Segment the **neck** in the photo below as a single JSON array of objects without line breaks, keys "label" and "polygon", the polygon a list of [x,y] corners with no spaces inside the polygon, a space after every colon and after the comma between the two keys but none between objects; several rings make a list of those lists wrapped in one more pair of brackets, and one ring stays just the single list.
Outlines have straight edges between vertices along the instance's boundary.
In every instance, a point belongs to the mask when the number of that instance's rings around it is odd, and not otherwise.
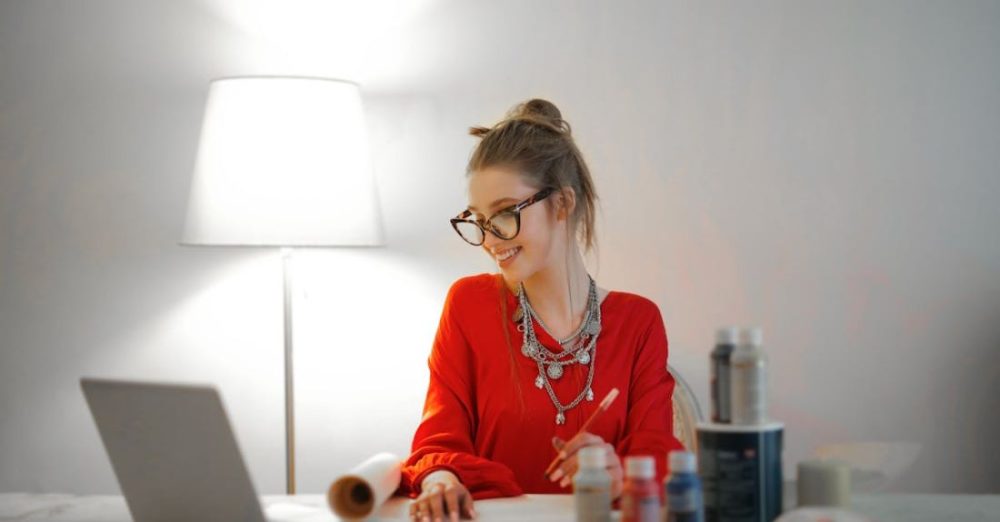
[{"label": "neck", "polygon": [[[545,319],[547,323],[570,324],[574,325],[583,320],[586,310],[589,293],[589,277],[580,252],[574,245],[568,254],[569,259],[564,262],[553,262],[523,281],[525,291],[533,309]],[[511,291],[516,294],[517,286],[515,282]]]}]

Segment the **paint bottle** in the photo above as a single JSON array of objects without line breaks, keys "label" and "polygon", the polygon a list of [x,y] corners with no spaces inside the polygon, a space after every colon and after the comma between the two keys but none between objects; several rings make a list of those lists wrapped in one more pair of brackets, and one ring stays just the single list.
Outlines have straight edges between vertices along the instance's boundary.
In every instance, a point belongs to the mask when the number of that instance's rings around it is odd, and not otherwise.
[{"label": "paint bottle", "polygon": [[730,358],[731,398],[731,423],[741,425],[759,425],[767,422],[767,359],[762,347],[762,329],[755,327],[743,329],[740,333],[740,339]]},{"label": "paint bottle", "polygon": [[665,522],[705,522],[701,482],[697,472],[696,459],[693,453],[685,451],[671,451],[668,456],[669,461],[670,475],[665,481],[664,488],[666,503]]},{"label": "paint bottle", "polygon": [[659,522],[661,509],[659,487],[655,479],[655,459],[650,456],[630,456],[625,458],[625,470],[626,474],[621,499],[621,522]]},{"label": "paint bottle", "polygon": [[711,396],[711,418],[714,423],[727,423],[731,422],[730,361],[731,355],[737,343],[738,329],[734,327],[724,327],[718,329],[716,333],[716,344],[710,356]]},{"label": "paint bottle", "polygon": [[606,468],[605,450],[601,447],[595,446],[587,446],[578,451],[579,470],[573,477],[573,481],[576,512],[576,521],[581,522],[609,522],[611,518],[611,477]]}]

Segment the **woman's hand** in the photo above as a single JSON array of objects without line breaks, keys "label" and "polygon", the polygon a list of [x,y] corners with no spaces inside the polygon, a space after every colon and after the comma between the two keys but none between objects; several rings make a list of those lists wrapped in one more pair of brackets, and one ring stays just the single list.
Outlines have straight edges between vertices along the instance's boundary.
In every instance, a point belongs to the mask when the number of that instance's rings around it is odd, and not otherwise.
[{"label": "woman's hand", "polygon": [[600,436],[587,432],[583,432],[568,443],[557,437],[553,437],[553,445],[563,458],[563,463],[549,475],[550,481],[559,481],[561,488],[569,485],[579,466],[577,453],[579,449],[588,446],[599,446],[605,450],[606,469],[611,477],[611,499],[616,499],[620,496],[623,488],[623,470],[621,461],[615,450],[614,446],[604,441]]},{"label": "woman's hand", "polygon": [[447,519],[452,522],[456,522],[461,518],[476,518],[472,497],[468,490],[452,472],[445,470],[437,470],[427,475],[421,484],[421,495],[410,504],[410,519],[417,522],[442,522]]}]

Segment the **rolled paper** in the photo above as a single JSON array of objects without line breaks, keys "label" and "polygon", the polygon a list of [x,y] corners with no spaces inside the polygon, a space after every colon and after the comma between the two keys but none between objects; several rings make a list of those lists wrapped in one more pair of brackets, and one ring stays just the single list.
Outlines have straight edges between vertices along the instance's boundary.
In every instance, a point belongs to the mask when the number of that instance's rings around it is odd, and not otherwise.
[{"label": "rolled paper", "polygon": [[401,479],[402,459],[390,453],[378,453],[352,469],[349,473],[338,478],[332,483],[327,493],[327,501],[332,511],[338,516],[344,519],[361,519],[370,515],[389,498],[398,487]]}]

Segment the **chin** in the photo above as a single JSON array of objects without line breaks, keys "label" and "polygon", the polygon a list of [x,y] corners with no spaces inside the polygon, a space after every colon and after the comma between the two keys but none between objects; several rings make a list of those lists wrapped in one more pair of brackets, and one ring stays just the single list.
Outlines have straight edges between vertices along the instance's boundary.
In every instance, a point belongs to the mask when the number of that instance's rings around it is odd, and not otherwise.
[{"label": "chin", "polygon": [[503,277],[505,281],[512,285],[516,285],[524,279],[519,275],[519,271],[498,267],[499,272]]},{"label": "chin", "polygon": [[506,268],[499,268],[500,272],[506,281],[512,285],[515,285],[528,279],[535,272],[526,270],[521,267],[508,267]]},{"label": "chin", "polygon": [[530,253],[526,256],[525,253],[526,248],[522,246],[522,251],[512,265],[502,267],[497,265],[498,270],[502,275],[507,283],[513,286],[530,278],[539,271],[539,267],[534,264],[534,260]]}]

